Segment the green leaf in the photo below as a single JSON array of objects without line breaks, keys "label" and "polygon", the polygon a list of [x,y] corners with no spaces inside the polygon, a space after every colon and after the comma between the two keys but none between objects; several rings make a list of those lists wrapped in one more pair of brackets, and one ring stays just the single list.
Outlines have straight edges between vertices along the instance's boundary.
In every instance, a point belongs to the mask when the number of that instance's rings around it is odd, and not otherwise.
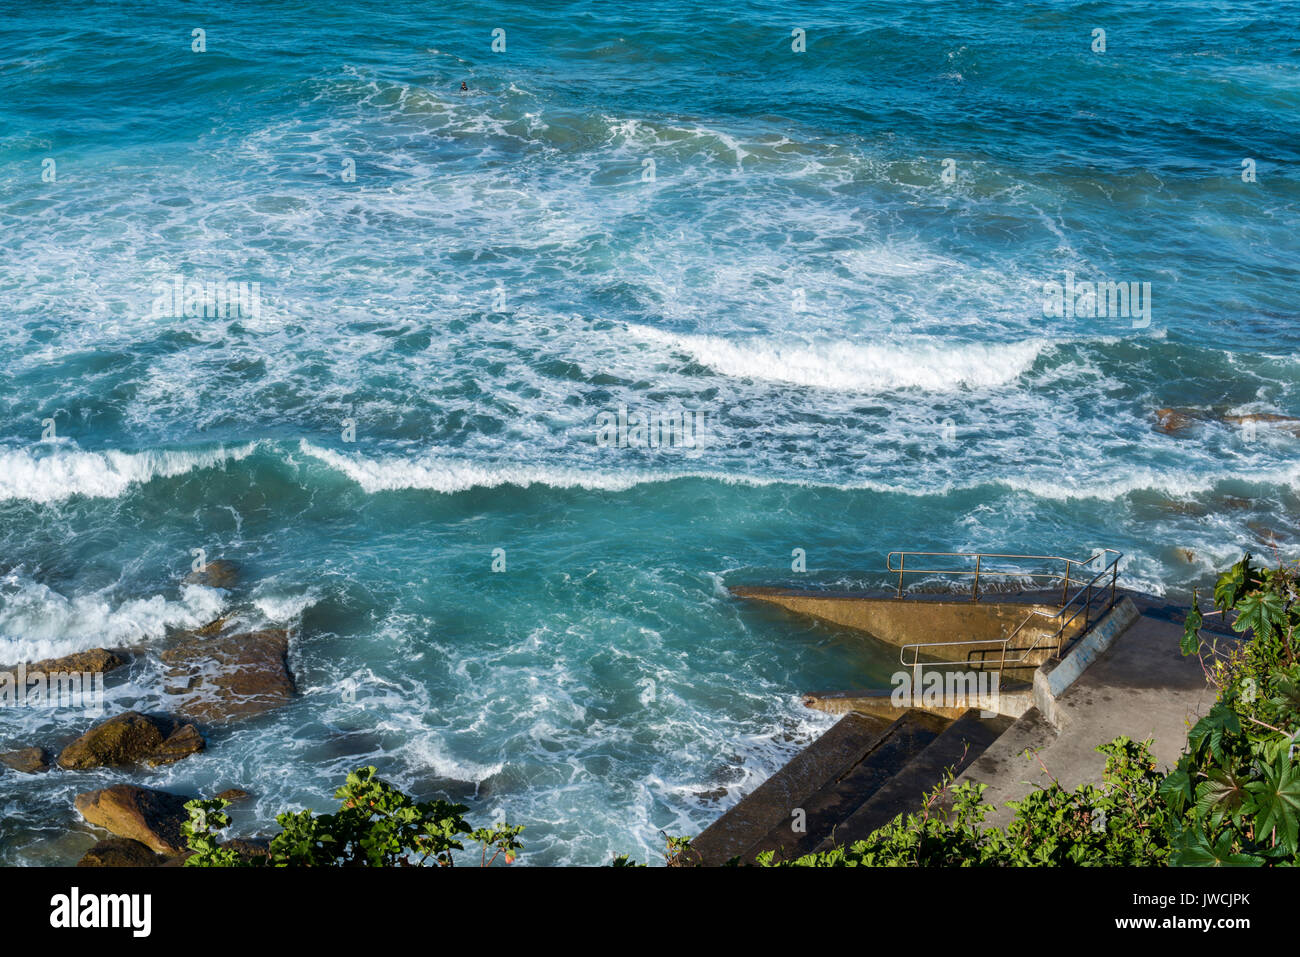
[{"label": "green leaf", "polygon": [[1172,861],[1176,866],[1259,866],[1263,864],[1263,858],[1241,852],[1233,852],[1232,847],[1232,832],[1224,832],[1212,845],[1205,834],[1199,828],[1185,834],[1183,842]]},{"label": "green leaf", "polygon": [[1273,591],[1256,591],[1243,596],[1236,604],[1237,615],[1232,627],[1238,632],[1245,632],[1248,628],[1261,637],[1268,637],[1274,633],[1274,629],[1284,627],[1286,623],[1286,612],[1283,598]]},{"label": "green leaf", "polygon": [[1297,838],[1300,828],[1300,769],[1294,766],[1289,755],[1283,755],[1277,763],[1265,767],[1262,780],[1251,782],[1245,786],[1252,794],[1256,810],[1255,827],[1260,839],[1274,832],[1289,852],[1294,855],[1297,850]]},{"label": "green leaf", "polygon": [[1241,561],[1234,565],[1218,579],[1214,591],[1215,606],[1225,611],[1232,608],[1245,593],[1249,586],[1250,578],[1250,561],[1251,555],[1247,551]]},{"label": "green leaf", "polygon": [[1199,602],[1194,592],[1192,605],[1186,617],[1184,631],[1180,644],[1180,650],[1184,656],[1196,654],[1200,647],[1200,640],[1199,631],[1203,622],[1203,616],[1199,608]]}]

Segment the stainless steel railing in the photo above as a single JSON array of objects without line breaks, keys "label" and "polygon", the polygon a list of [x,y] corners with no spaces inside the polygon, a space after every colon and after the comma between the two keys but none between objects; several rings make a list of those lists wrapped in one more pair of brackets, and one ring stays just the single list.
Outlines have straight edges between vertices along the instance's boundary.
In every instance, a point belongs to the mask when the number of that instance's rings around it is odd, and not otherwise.
[{"label": "stainless steel railing", "polygon": [[[979,553],[891,552],[886,560],[890,571],[900,571],[900,589],[904,562],[900,560],[898,568],[892,567],[892,557],[909,555],[956,556],[975,559],[975,580],[977,584],[982,558],[1047,560],[1065,562],[1065,592],[1059,608],[1053,613],[1034,608],[1010,634],[996,639],[972,639],[938,642],[910,643],[900,648],[900,663],[914,670],[919,681],[921,668],[929,664],[952,664],[951,661],[924,662],[920,660],[922,649],[953,646],[974,646],[972,653],[980,653],[976,647],[989,644],[994,652],[1000,649],[998,670],[1027,661],[1040,646],[1053,645],[1053,656],[1060,656],[1069,629],[1082,614],[1084,620],[1073,638],[1081,636],[1090,627],[1093,617],[1094,595],[1105,597],[1104,606],[1096,613],[1098,617],[1110,609],[1116,602],[1118,568],[1123,553],[1106,547],[1084,561],[1050,556],[987,555]],[[1029,622],[1037,617],[1058,621],[1055,629],[1046,627],[1035,637],[1031,645],[1012,658],[1007,657],[1009,647]],[[1081,579],[1077,590],[1070,595],[1070,575],[1075,568],[1085,568],[1107,557],[1100,570],[1085,581]],[[1023,577],[1042,577],[1032,573],[1013,573]],[[976,584],[972,593],[972,600],[978,600]],[[989,659],[982,655],[979,664],[986,665]],[[913,652],[910,662],[906,656],[909,648]],[[928,568],[927,574],[943,573]],[[1104,582],[1108,575],[1110,579],[1108,589]]]}]

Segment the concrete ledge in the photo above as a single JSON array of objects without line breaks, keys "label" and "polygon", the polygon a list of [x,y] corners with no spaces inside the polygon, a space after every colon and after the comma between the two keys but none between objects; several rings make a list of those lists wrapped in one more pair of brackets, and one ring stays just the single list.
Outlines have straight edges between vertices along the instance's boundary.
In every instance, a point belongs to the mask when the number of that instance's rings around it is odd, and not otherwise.
[{"label": "concrete ledge", "polygon": [[1088,632],[1063,659],[1050,659],[1034,672],[1032,697],[1034,705],[1053,727],[1059,728],[1062,719],[1056,701],[1113,642],[1139,618],[1139,612],[1131,600],[1125,596],[1098,622]]},{"label": "concrete ledge", "polygon": [[[980,708],[985,704],[976,697],[962,697],[943,706],[933,706],[917,703],[898,705],[893,703],[891,691],[835,691],[805,694],[803,704],[807,707],[833,714],[856,712],[893,720],[912,710],[920,710],[954,720],[961,717],[969,708]],[[1000,715],[1016,718],[1035,705],[1034,692],[1022,684],[1018,688],[1008,691],[999,691],[996,696],[996,711]]]}]

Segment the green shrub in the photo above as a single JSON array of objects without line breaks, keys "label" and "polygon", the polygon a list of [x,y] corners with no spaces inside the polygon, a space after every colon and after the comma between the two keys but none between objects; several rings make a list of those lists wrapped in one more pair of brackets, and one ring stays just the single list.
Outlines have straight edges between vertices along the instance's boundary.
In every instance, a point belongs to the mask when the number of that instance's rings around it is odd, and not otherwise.
[{"label": "green shrub", "polygon": [[247,855],[221,845],[215,834],[230,826],[226,800],[193,800],[186,804],[190,819],[181,827],[193,852],[185,866],[414,866],[429,862],[441,866],[454,866],[453,851],[464,851],[463,836],[481,847],[478,864],[488,867],[500,857],[511,864],[522,846],[517,839],[524,827],[507,825],[473,830],[463,816],[468,807],[443,801],[419,802],[375,776],[374,766],[353,771],[334,795],[342,803],[337,813],[317,815],[310,810],[282,813],[275,818],[281,829],[270,841],[268,855]]}]

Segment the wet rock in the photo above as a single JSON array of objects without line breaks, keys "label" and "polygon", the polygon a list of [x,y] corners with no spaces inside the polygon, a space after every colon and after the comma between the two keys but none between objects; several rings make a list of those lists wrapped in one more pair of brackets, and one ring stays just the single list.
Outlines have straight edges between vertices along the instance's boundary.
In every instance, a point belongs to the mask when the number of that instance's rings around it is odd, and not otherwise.
[{"label": "wet rock", "polygon": [[50,766],[47,753],[43,747],[30,747],[0,754],[0,763],[15,771],[26,773],[38,773],[48,771]]},{"label": "wet rock", "polygon": [[148,760],[155,764],[170,763],[203,748],[203,740],[193,725],[181,725],[176,721],[129,711],[98,723],[62,750],[57,759],[58,766],[70,770],[81,770],[104,766],[117,766]]},{"label": "wet rock", "polygon": [[160,655],[167,668],[167,692],[179,697],[175,710],[186,717],[205,722],[221,722],[239,719],[282,706],[294,696],[294,685],[285,660],[288,648],[288,631],[277,629],[219,636],[212,638],[192,637],[181,641]]},{"label": "wet rock", "polygon": [[1204,413],[1198,410],[1192,409],[1166,407],[1155,410],[1156,427],[1167,434],[1177,433],[1197,424],[1204,419]]},{"label": "wet rock", "polygon": [[234,850],[244,859],[263,858],[270,856],[269,846],[270,842],[268,839],[256,838],[243,839],[235,838],[220,843],[222,847]]},{"label": "wet rock", "polygon": [[1247,423],[1262,423],[1300,436],[1300,418],[1274,413],[1248,413],[1240,415],[1223,415],[1223,422],[1236,425],[1243,425]]},{"label": "wet rock", "polygon": [[237,584],[239,578],[238,567],[235,563],[222,559],[217,559],[206,562],[202,571],[192,571],[183,578],[184,583],[204,585],[210,587],[229,590]]},{"label": "wet rock", "polygon": [[1247,521],[1246,526],[1261,544],[1271,547],[1275,547],[1280,543],[1287,541],[1287,536],[1260,522]]},{"label": "wet rock", "polygon": [[220,800],[225,800],[233,803],[241,801],[250,797],[249,792],[236,788],[231,788],[217,794],[216,798]]},{"label": "wet rock", "polygon": [[78,794],[75,799],[76,809],[88,823],[105,829],[117,836],[139,841],[158,853],[172,855],[183,853],[187,849],[180,827],[189,817],[183,806],[189,798],[128,784],[120,784],[104,789]]},{"label": "wet rock", "polygon": [[148,867],[157,866],[160,862],[159,856],[149,846],[136,840],[127,838],[110,838],[99,842],[78,862],[77,867]]},{"label": "wet rock", "polygon": [[[58,658],[46,659],[25,665],[26,672],[30,675],[35,672],[49,673],[106,673],[127,664],[129,660],[124,653],[110,649],[99,648],[82,651]],[[14,665],[1,669],[13,672],[18,666]]]},{"label": "wet rock", "polygon": [[197,729],[193,724],[183,724],[165,739],[160,746],[146,758],[150,765],[157,766],[174,763],[192,754],[202,752],[205,748],[205,741]]},{"label": "wet rock", "polygon": [[197,628],[176,632],[173,637],[176,641],[194,637],[212,637],[220,633],[228,620],[224,616]]}]

